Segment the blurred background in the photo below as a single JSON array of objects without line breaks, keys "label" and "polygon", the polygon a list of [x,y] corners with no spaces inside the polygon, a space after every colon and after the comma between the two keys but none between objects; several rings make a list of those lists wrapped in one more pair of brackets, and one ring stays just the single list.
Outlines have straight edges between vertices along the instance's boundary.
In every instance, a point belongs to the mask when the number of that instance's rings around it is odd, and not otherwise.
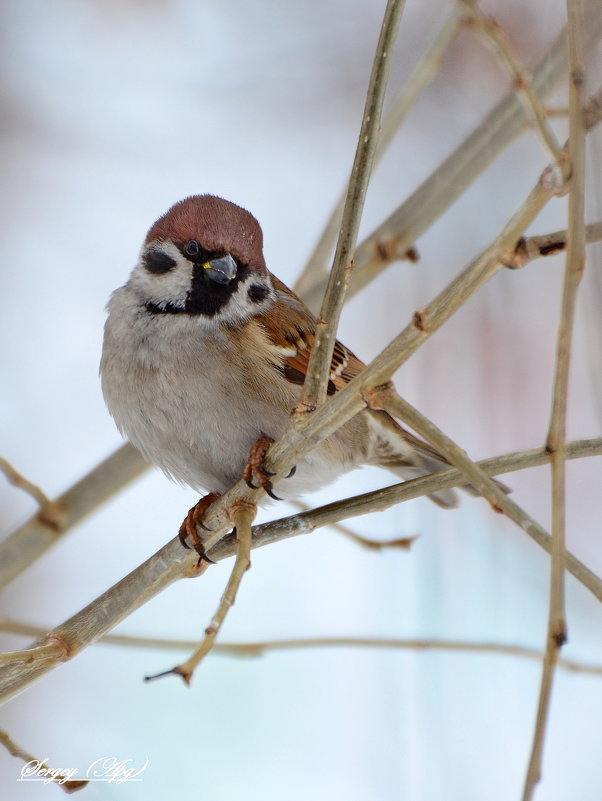
[{"label": "blurred background", "polygon": [[[126,280],[147,229],[173,202],[191,193],[216,193],[250,209],[263,224],[267,265],[289,285],[297,278],[349,173],[384,3],[356,0],[278,3],[273,0],[103,0],[4,0],[0,8],[1,191],[2,369],[0,453],[51,496],[59,494],[121,443],[104,405],[97,377],[107,296]],[[212,801],[304,799],[506,799],[519,797],[530,749],[540,678],[539,663],[488,655],[338,649],[272,653],[256,660],[209,656],[188,690],[175,678],[145,685],[142,676],[173,666],[179,655],[94,646],[3,707],[2,724],[19,743],[54,766],[85,768],[103,755],[149,763],[140,783],[90,785],[82,799],[197,797]],[[342,635],[465,639],[543,647],[547,613],[548,557],[482,500],[463,497],[460,510],[446,513],[423,499],[349,522],[355,530],[375,539],[419,535],[411,551],[366,552],[328,528],[257,552],[223,632],[222,641]],[[563,258],[549,258],[497,276],[400,370],[395,380],[402,393],[477,458],[543,444],[547,430]],[[419,263],[397,263],[345,307],[340,338],[365,360],[372,358],[464,265],[491,241],[547,164],[532,133],[524,133],[417,243]],[[1,616],[52,627],[78,610],[171,539],[196,496],[152,471],[67,536],[2,594]],[[508,89],[509,80],[491,53],[467,30],[455,40],[435,81],[419,100],[372,179],[360,235],[365,237],[410,194],[478,123]],[[559,670],[555,684],[539,797],[554,801],[601,798],[600,760],[601,678]],[[571,372],[569,437],[599,436],[601,426],[599,253],[592,250],[580,297]],[[197,581],[182,581],[153,600],[118,627],[124,633],[187,638],[200,636],[221,594],[231,564],[225,562]],[[600,541],[600,458],[568,465],[568,545],[596,573],[602,573]],[[532,67],[564,25],[564,3],[490,0],[482,4],[504,27],[525,65]],[[391,93],[399,89],[452,7],[452,0],[408,0],[390,79]],[[564,656],[602,663],[601,612],[593,596],[568,577],[569,642]],[[509,476],[515,500],[549,527],[548,470],[540,468]],[[17,782],[22,764],[0,750],[0,795],[18,801],[56,796],[58,789]],[[309,499],[314,505],[392,483],[386,472],[364,469]],[[7,534],[35,511],[34,502],[0,478],[2,528]],[[565,227],[566,200],[550,203],[529,233],[545,233]],[[600,198],[589,197],[588,221],[600,220]],[[261,513],[261,520],[287,513],[285,503]],[[590,154],[589,175],[600,174],[599,152]],[[4,649],[23,647],[24,639],[4,635]],[[560,118],[553,123],[564,142],[567,124]],[[550,104],[566,105],[564,86]]]}]

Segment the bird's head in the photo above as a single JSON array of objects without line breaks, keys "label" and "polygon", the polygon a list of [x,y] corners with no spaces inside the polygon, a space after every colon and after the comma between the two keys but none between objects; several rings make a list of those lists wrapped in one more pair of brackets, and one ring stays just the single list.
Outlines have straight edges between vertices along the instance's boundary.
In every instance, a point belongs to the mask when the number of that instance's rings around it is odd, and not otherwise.
[{"label": "bird's head", "polygon": [[274,293],[262,252],[263,237],[260,225],[250,213],[233,203],[212,195],[194,195],[176,203],[152,225],[145,239],[138,262],[128,282],[148,311],[155,315],[186,314],[226,325],[236,325],[266,310],[273,303]]}]

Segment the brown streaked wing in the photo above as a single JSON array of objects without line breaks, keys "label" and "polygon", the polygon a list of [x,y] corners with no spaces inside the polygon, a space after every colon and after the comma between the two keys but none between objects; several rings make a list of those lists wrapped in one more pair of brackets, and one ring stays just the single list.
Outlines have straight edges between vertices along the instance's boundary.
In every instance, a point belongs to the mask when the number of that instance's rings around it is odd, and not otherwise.
[{"label": "brown streaked wing", "polygon": [[[305,379],[310,355],[314,340],[315,318],[299,298],[284,284],[272,274],[272,281],[277,294],[277,300],[267,313],[259,316],[255,319],[263,325],[271,342],[283,352],[282,363],[274,366],[292,383],[302,385]],[[333,352],[328,390],[329,395],[341,389],[363,370],[365,365],[337,339]]]}]

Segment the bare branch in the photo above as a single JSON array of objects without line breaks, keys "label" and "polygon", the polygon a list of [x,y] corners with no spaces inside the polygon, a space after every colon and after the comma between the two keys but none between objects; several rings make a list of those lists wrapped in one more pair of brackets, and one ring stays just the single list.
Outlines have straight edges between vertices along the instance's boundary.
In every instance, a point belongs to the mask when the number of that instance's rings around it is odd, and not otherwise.
[{"label": "bare branch", "polygon": [[[391,549],[409,550],[418,537],[416,535],[403,537],[390,540],[375,540],[363,536],[350,529],[350,528],[339,523],[331,523],[330,527],[335,531],[354,542],[358,545],[372,551],[381,551]],[[289,504],[304,512],[309,512],[312,507],[300,501],[288,500]]]},{"label": "bare branch", "polygon": [[[568,232],[564,230],[543,235],[527,237],[521,237],[512,252],[503,256],[503,265],[511,269],[520,269],[536,258],[556,255],[566,250]],[[602,241],[602,222],[585,226],[585,237],[587,244]]]},{"label": "bare branch", "polygon": [[523,794],[523,801],[530,801],[540,777],[544,740],[549,712],[554,672],[560,650],[567,637],[564,578],[565,530],[565,489],[566,421],[569,366],[577,292],[585,265],[585,248],[586,240],[584,220],[585,178],[585,127],[583,114],[585,74],[584,48],[582,40],[583,20],[580,0],[567,0],[569,67],[569,138],[568,149],[570,168],[567,251],[561,313],[557,342],[555,374],[551,414],[546,446],[550,452],[552,488],[552,537],[550,593],[546,648],[534,734]]},{"label": "bare branch", "polygon": [[373,165],[384,97],[386,89],[393,49],[404,5],[404,0],[387,0],[381,31],[375,54],[358,142],[347,193],[335,255],[320,313],[316,323],[313,345],[302,392],[296,408],[299,416],[314,409],[326,399],[330,368],[339,320],[350,275],[353,269],[353,257],[366,193]]},{"label": "bare branch", "polygon": [[0,589],[17,576],[57,542],[80,521],[105,503],[124,487],[141,475],[150,467],[137,450],[128,443],[121,447],[54,501],[49,502],[55,507],[61,510],[60,526],[50,525],[45,517],[34,516],[0,543]]},{"label": "bare branch", "polygon": [[[235,642],[215,643],[211,654],[244,658],[259,657],[270,651],[333,648],[364,648],[425,651],[444,651],[474,653],[522,658],[541,661],[544,654],[537,649],[514,644],[492,643],[442,639],[363,637],[333,637],[294,638],[256,641],[241,643]],[[194,648],[197,644],[194,640],[174,639],[118,634],[106,634],[94,644],[148,650],[184,651]],[[43,636],[47,629],[39,626],[6,620],[0,622],[0,631],[30,637]],[[602,665],[593,665],[574,660],[559,659],[558,666],[568,671],[593,675],[602,676]]]},{"label": "bare branch", "polygon": [[566,160],[552,130],[548,124],[545,107],[534,90],[531,76],[527,70],[522,67],[508,40],[504,31],[496,21],[482,12],[476,0],[459,0],[461,6],[469,16],[474,28],[483,35],[486,42],[494,49],[503,65],[509,73],[513,81],[513,86],[548,156],[563,172],[566,165]]},{"label": "bare branch", "polygon": [[552,480],[552,533],[553,539],[550,612],[550,635],[558,645],[566,638],[565,626],[563,571],[563,560],[565,533],[565,485],[564,466],[566,443],[565,435],[569,366],[577,292],[585,265],[585,248],[586,240],[584,219],[585,203],[585,130],[583,115],[584,99],[584,57],[581,32],[583,23],[580,0],[568,0],[569,60],[570,77],[569,90],[570,127],[568,149],[571,172],[570,182],[566,263],[561,314],[556,353],[556,366],[550,422],[546,446],[551,454]]},{"label": "bare branch", "polygon": [[39,522],[57,531],[61,524],[64,514],[59,502],[55,501],[51,501],[41,489],[27,479],[20,473],[4,458],[0,456],[0,471],[2,471],[10,483],[28,493],[36,502],[40,508],[38,515]]}]

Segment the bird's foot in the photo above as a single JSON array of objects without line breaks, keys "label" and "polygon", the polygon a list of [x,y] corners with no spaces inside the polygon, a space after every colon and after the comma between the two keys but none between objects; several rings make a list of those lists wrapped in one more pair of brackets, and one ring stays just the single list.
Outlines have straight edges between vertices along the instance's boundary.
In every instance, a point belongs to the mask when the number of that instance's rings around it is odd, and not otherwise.
[{"label": "bird's foot", "polygon": [[197,525],[208,531],[210,530],[203,524],[203,518],[207,510],[212,503],[220,497],[219,493],[209,493],[199,500],[197,504],[190,509],[179,530],[178,536],[183,547],[188,549],[193,548],[199,556],[199,563],[204,560],[212,564],[215,563],[206,555],[203,543],[197,532]]},{"label": "bird's foot", "polygon": [[[265,436],[261,436],[250,449],[248,461],[243,474],[243,478],[248,486],[253,489],[257,489],[260,485],[269,496],[275,500],[282,500],[273,493],[271,478],[275,474],[270,472],[265,468],[264,463],[267,452],[274,441],[271,437]],[[259,482],[257,486],[253,482],[254,477]]]}]

